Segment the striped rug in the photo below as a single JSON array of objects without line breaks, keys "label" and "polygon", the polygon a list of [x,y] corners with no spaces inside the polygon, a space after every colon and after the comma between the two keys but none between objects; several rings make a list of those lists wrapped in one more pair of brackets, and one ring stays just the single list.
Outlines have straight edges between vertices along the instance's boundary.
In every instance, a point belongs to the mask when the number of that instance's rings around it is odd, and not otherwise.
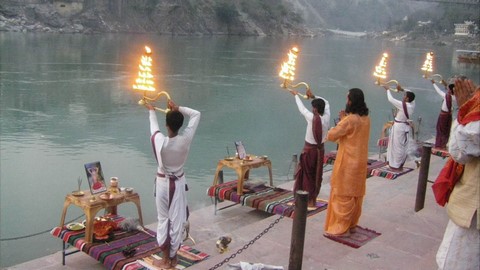
[{"label": "striped rug", "polygon": [[[51,230],[51,234],[92,257],[104,265],[106,269],[119,270],[133,270],[148,269],[138,262],[155,254],[160,254],[161,251],[157,243],[156,239],[140,231],[132,231],[128,232],[119,230],[114,231],[113,239],[107,242],[101,241],[102,242],[85,243],[84,237],[85,235],[85,230],[75,231],[68,230],[64,227],[56,227]],[[209,255],[186,246],[182,246],[178,254],[179,260],[178,269],[183,269],[209,257]],[[125,257],[122,252],[127,247],[136,249],[135,255],[131,257]],[[111,216],[117,224],[125,219],[120,216]],[[155,235],[155,232],[147,229],[151,234]]]},{"label": "striped rug", "polygon": [[450,155],[446,149],[442,149],[433,147],[431,150],[431,153],[434,155],[444,158],[444,159],[450,156]]},{"label": "striped rug", "polygon": [[[372,159],[368,159],[367,164],[367,178],[372,176],[372,170],[377,169],[386,165],[386,162],[378,160]],[[324,159],[324,164],[334,165],[335,159],[336,159],[337,151],[332,151],[330,152],[325,154]]]},{"label": "striped rug", "polygon": [[393,180],[400,176],[410,172],[414,170],[413,168],[403,167],[402,171],[394,171],[390,169],[388,165],[385,165],[385,166],[371,170],[370,175],[371,176],[377,176],[392,180]]},{"label": "striped rug", "polygon": [[353,232],[348,236],[341,237],[327,234],[323,234],[325,235],[323,236],[332,240],[343,244],[354,248],[358,248],[364,245],[381,234],[375,231],[359,226],[355,227],[355,232]]},{"label": "striped rug", "polygon": [[[242,195],[238,195],[236,191],[237,185],[237,180],[231,181],[211,187],[207,190],[207,195],[211,197],[215,197],[220,200],[227,200],[257,209],[269,213],[286,216],[292,218],[294,217],[294,196],[292,191],[280,188],[260,185],[249,190]],[[327,201],[325,200],[317,199],[316,207],[309,208],[306,216],[310,216],[319,213],[327,208]]]}]

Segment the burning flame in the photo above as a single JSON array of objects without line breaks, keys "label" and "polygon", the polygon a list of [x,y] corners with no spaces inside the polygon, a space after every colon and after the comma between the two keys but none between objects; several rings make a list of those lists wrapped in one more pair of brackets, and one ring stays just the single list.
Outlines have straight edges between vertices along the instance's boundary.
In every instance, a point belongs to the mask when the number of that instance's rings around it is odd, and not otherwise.
[{"label": "burning flame", "polygon": [[434,54],[433,52],[429,52],[426,54],[426,58],[424,63],[421,69],[423,72],[424,70],[424,76],[425,78],[428,77],[428,74],[433,72],[433,60]]},{"label": "burning flame", "polygon": [[136,80],[136,84],[133,85],[133,89],[137,90],[148,91],[155,91],[154,83],[153,79],[152,70],[152,59],[151,55],[152,53],[151,49],[147,46],[145,46],[145,53],[142,55],[140,60],[138,76]]},{"label": "burning flame", "polygon": [[373,74],[378,80],[382,79],[386,79],[387,75],[387,71],[386,71],[388,55],[387,53],[383,53],[382,59],[381,59],[379,63],[375,68],[375,70]]},{"label": "burning flame", "polygon": [[282,78],[286,80],[292,81],[294,80],[295,72],[295,68],[297,55],[299,51],[297,47],[294,47],[289,51],[288,56],[288,61],[284,62],[281,66],[281,71],[280,69],[279,76]]}]

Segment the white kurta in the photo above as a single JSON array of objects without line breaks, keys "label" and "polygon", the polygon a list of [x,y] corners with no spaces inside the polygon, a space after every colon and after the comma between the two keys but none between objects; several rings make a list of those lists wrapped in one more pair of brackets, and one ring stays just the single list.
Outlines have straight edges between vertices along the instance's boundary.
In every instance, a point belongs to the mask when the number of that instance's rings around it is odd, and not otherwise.
[{"label": "white kurta", "polygon": [[[295,100],[298,108],[301,114],[305,117],[307,124],[305,135],[305,141],[311,144],[316,145],[317,143],[314,138],[313,133],[312,127],[313,117],[313,113],[306,108],[298,95],[295,95]],[[317,96],[314,98],[321,98],[325,103],[324,113],[321,117],[322,127],[322,141],[321,143],[325,142],[328,130],[329,130],[330,114],[330,109],[329,102],[325,99],[321,97]]]},{"label": "white kurta", "polygon": [[[403,107],[402,101],[395,99],[391,94],[390,90],[387,90],[388,101],[397,108],[397,113],[395,116],[395,120],[390,132],[388,145],[387,152],[387,160],[392,167],[397,168],[402,167],[405,162],[407,158],[407,152],[409,140],[412,139],[412,135],[411,128],[407,121],[408,119],[405,114]],[[407,102],[406,105],[409,117],[413,114],[415,106],[415,101],[411,102]]]},{"label": "white kurta", "polygon": [[[447,106],[446,99],[445,100],[446,93],[441,90],[436,84],[433,84],[434,88],[438,95],[442,97],[442,101],[441,110],[445,112],[447,112],[449,111]],[[453,104],[456,104],[456,98],[453,94],[452,97],[452,112],[453,110]]]},{"label": "white kurta", "polygon": [[[187,220],[187,210],[186,181],[183,168],[189,152],[190,146],[200,119],[200,112],[186,107],[179,107],[179,111],[184,115],[189,118],[188,124],[184,130],[176,136],[171,138],[161,133],[159,127],[155,111],[149,111],[150,119],[150,129],[153,140],[153,146],[155,154],[157,158],[158,165],[156,181],[156,202],[158,223],[157,228],[157,241],[160,246],[170,240],[170,257],[174,257],[182,241],[182,230],[184,225]],[[173,176],[178,179],[173,182],[175,185],[175,190],[171,202],[169,197],[170,191],[170,184],[169,177]],[[166,175],[162,177],[157,174]]]},{"label": "white kurta", "polygon": [[451,156],[457,163],[465,164],[465,170],[461,178],[455,186],[450,196],[447,206],[447,212],[450,218],[441,244],[436,255],[436,259],[439,269],[472,269],[476,270],[480,269],[480,205],[480,121],[471,122],[466,125],[461,125],[455,120],[452,126],[450,139],[448,147]]}]

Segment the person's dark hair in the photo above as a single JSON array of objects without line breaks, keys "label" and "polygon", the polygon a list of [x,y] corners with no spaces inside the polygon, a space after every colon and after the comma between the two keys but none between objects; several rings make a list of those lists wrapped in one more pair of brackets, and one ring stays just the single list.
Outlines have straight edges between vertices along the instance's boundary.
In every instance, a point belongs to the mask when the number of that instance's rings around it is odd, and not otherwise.
[{"label": "person's dark hair", "polygon": [[361,116],[365,116],[369,114],[369,110],[365,102],[364,95],[362,90],[358,88],[351,88],[348,93],[348,97],[349,103],[347,103],[345,111],[346,113],[350,113],[357,114]]},{"label": "person's dark hair", "polygon": [[452,95],[454,95],[454,89],[455,85],[453,84],[449,84],[448,87],[449,91],[450,90]]},{"label": "person's dark hair", "polygon": [[182,113],[178,111],[168,111],[166,115],[166,124],[172,131],[176,133],[180,128],[183,125],[184,117]]},{"label": "person's dark hair", "polygon": [[406,93],[405,93],[408,99],[408,101],[409,103],[414,101],[415,99],[415,95],[414,93],[410,91],[406,91]]},{"label": "person's dark hair", "polygon": [[311,104],[312,106],[312,107],[316,108],[316,109],[319,114],[323,116],[325,107],[325,101],[323,99],[319,98],[312,100]]}]

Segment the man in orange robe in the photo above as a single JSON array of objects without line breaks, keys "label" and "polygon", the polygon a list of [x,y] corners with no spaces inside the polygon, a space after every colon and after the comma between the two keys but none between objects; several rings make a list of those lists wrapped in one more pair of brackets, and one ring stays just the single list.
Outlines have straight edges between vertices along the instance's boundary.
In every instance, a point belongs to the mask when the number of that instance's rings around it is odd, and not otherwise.
[{"label": "man in orange robe", "polygon": [[361,214],[363,200],[366,188],[367,165],[368,159],[368,146],[370,127],[370,119],[368,115],[369,111],[365,103],[363,91],[357,88],[349,89],[347,97],[347,102],[345,111],[340,112],[340,122],[327,133],[327,141],[337,142],[339,146],[331,178],[331,189],[324,229],[326,234],[338,236],[348,236],[351,230],[353,231],[357,225]]}]

